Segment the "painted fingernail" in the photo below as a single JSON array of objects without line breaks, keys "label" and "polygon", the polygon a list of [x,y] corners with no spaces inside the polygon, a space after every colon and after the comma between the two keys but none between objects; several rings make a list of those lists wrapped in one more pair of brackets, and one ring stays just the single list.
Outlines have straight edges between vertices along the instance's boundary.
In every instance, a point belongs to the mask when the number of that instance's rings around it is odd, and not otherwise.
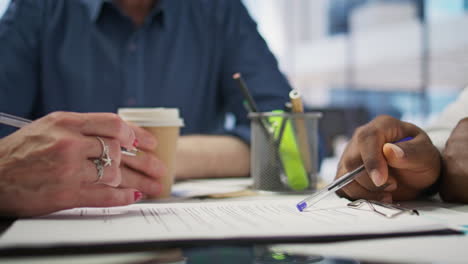
[{"label": "painted fingernail", "polygon": [[398,146],[394,144],[389,144],[389,145],[392,150],[394,154],[397,158],[403,158],[404,156],[404,151]]},{"label": "painted fingernail", "polygon": [[375,185],[378,187],[384,184],[385,183],[383,179],[382,178],[381,174],[376,170],[372,170],[370,173],[370,176]]},{"label": "painted fingernail", "polygon": [[140,199],[144,196],[143,195],[140,191],[135,191],[134,194],[134,201],[136,202],[140,200],[142,200]]},{"label": "painted fingernail", "polygon": [[135,147],[137,147],[139,142],[138,139],[135,138],[134,142],[133,143],[133,147],[137,148]]}]

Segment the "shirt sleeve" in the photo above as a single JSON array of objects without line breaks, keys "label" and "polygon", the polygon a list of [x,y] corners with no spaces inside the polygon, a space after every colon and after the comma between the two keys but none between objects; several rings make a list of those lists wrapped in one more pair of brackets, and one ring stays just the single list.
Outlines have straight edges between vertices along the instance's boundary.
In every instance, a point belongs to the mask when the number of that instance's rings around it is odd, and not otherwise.
[{"label": "shirt sleeve", "polygon": [[260,111],[269,111],[277,109],[283,109],[285,103],[288,99],[288,94],[291,88],[285,77],[279,70],[277,61],[269,49],[266,43],[257,30],[257,26],[241,2],[237,0],[229,0],[224,2],[222,13],[222,20],[220,32],[222,32],[224,44],[224,49],[222,69],[222,77],[220,85],[223,103],[226,107],[226,112],[233,113],[236,119],[236,124],[232,130],[226,130],[225,133],[236,136],[250,144],[250,123],[247,117],[247,113],[243,106],[243,99],[242,94],[237,84],[232,78],[233,74],[237,72],[241,73]]},{"label": "shirt sleeve", "polygon": [[461,93],[455,102],[449,105],[438,117],[433,124],[426,129],[426,131],[431,139],[434,145],[441,151],[443,150],[447,141],[450,136],[451,132],[456,126],[460,120],[468,116],[468,87],[466,87]]},{"label": "shirt sleeve", "polygon": [[[40,67],[39,66],[40,49],[39,44],[41,17],[41,9],[38,1],[26,0],[20,1],[12,1],[8,9],[0,21],[0,111],[27,118],[33,118],[33,110],[35,101],[38,96],[39,78]],[[2,137],[14,131],[15,130],[0,124],[0,137]]]}]

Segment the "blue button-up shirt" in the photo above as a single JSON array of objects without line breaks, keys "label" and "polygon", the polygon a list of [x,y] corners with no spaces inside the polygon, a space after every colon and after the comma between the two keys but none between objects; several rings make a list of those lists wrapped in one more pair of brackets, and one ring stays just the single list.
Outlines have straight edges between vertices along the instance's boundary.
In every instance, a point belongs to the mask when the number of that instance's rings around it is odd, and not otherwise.
[{"label": "blue button-up shirt", "polygon": [[[186,123],[182,134],[232,134],[249,141],[249,123],[242,105],[242,96],[238,86],[232,79],[233,72],[242,73],[261,111],[283,108],[290,88],[284,76],[279,72],[276,61],[256,29],[256,25],[239,0],[160,0],[140,27],[136,27],[132,22],[112,1],[98,0],[15,0],[0,21],[0,112],[5,112],[33,119],[54,111],[101,112],[114,112],[120,107],[178,107]],[[233,129],[228,131],[224,127],[226,113],[234,113],[237,121]]]}]

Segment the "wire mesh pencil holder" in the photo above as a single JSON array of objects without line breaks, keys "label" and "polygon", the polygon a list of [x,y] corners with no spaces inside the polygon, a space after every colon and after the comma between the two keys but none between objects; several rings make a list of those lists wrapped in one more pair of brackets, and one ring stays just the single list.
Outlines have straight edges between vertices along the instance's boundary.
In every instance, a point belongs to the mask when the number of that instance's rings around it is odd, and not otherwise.
[{"label": "wire mesh pencil holder", "polygon": [[307,113],[284,113],[266,112],[264,113],[250,113],[249,117],[251,121],[251,175],[254,181],[253,188],[257,190],[277,192],[298,193],[308,193],[317,189],[318,170],[318,124],[322,114],[317,112]]}]

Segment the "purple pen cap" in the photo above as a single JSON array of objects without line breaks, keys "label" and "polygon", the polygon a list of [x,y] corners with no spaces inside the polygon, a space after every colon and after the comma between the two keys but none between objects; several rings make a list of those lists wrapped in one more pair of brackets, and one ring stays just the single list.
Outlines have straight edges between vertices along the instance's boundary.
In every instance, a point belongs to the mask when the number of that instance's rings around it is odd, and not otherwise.
[{"label": "purple pen cap", "polygon": [[302,202],[301,202],[296,205],[297,209],[301,212],[307,207],[307,203],[304,201]]}]

